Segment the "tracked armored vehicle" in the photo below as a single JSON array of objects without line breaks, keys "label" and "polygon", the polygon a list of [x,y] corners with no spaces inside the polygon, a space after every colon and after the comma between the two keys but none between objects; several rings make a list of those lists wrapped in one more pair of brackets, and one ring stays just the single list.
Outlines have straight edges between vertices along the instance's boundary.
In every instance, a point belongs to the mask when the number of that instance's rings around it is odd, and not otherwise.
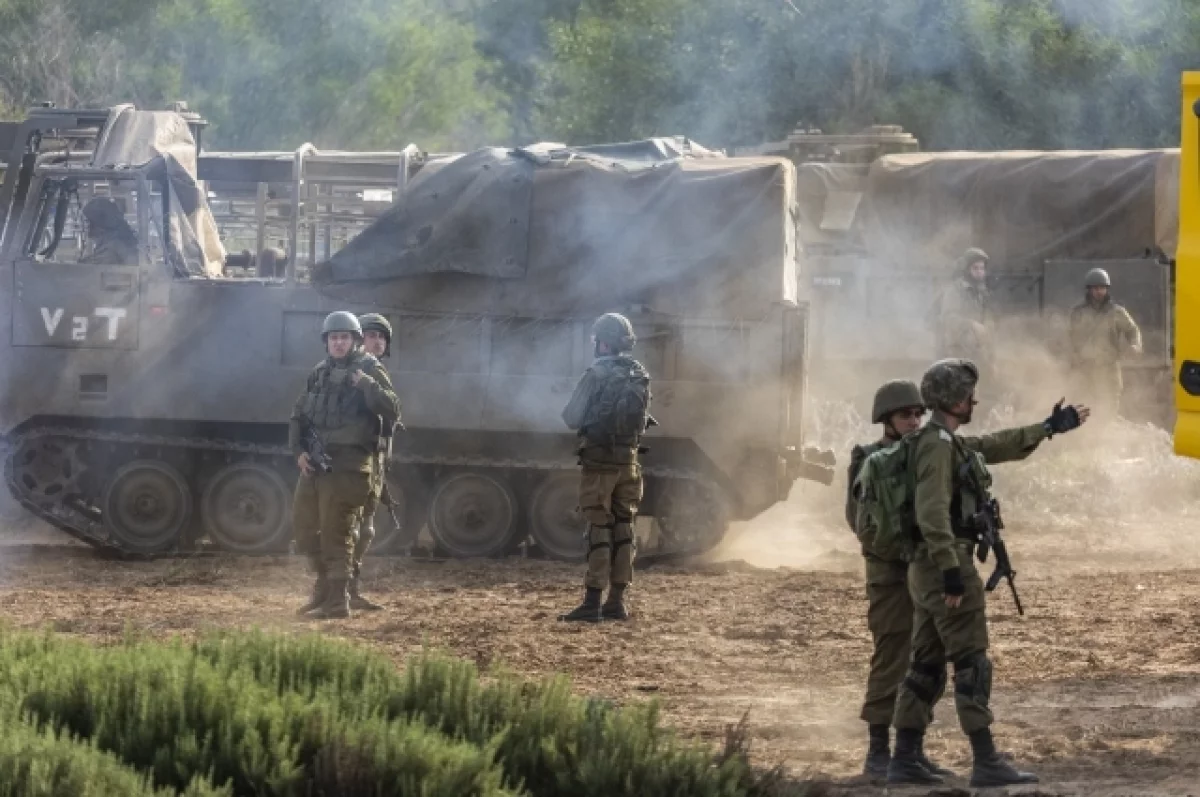
[{"label": "tracked armored vehicle", "polygon": [[[285,445],[287,417],[309,371],[322,357],[320,322],[332,309],[384,313],[397,331],[388,365],[401,398],[406,429],[396,437],[388,477],[401,523],[378,522],[380,552],[406,550],[423,530],[445,556],[493,556],[521,545],[555,558],[581,557],[583,524],[577,514],[573,437],[564,432],[558,413],[591,355],[587,329],[600,311],[623,310],[633,319],[654,384],[657,429],[647,438],[645,519],[638,533],[647,556],[695,553],[718,544],[730,520],[751,518],[784,498],[796,478],[831,479],[829,456],[804,451],[802,433],[806,370],[806,307],[795,299],[794,169],[786,160],[707,157],[663,141],[631,148],[508,150],[431,158],[411,148],[399,153],[200,154],[198,117],[121,108],[93,111],[37,109],[16,129],[1,192],[0,311],[11,323],[0,327],[1,424],[6,434],[5,481],[16,501],[52,526],[95,547],[152,556],[208,545],[240,555],[287,550],[295,463]],[[138,262],[98,263],[80,208],[96,198],[117,204],[138,241]],[[265,275],[225,252],[221,237],[235,249],[281,248],[283,273]]]}]

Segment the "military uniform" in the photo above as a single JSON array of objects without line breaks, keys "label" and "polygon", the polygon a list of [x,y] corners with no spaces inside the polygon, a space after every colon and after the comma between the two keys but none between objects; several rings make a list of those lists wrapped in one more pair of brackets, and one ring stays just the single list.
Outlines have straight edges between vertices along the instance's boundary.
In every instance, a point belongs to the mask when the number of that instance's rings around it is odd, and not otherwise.
[{"label": "military uniform", "polygon": [[[868,627],[873,639],[873,651],[863,707],[859,717],[869,724],[891,726],[897,691],[908,665],[913,609],[907,588],[906,578],[908,563],[903,560],[886,558],[879,555],[863,535],[861,548],[864,559],[868,613]],[[849,481],[851,488],[863,462],[870,454],[897,443],[886,438],[875,443],[857,446],[852,450],[849,468]],[[846,517],[851,529],[857,532],[860,521],[857,517],[859,503],[850,492],[847,497]]]},{"label": "military uniform", "polygon": [[[399,421],[398,411],[395,422],[384,425],[383,435],[386,440],[386,449],[379,452],[370,484],[370,491],[358,526],[353,555],[353,575],[349,588],[351,609],[374,611],[381,610],[382,606],[364,597],[361,593],[361,574],[363,562],[376,536],[375,519],[382,498],[392,437],[392,430]],[[368,313],[358,318],[364,334],[369,330],[379,331],[386,337],[387,345],[381,356],[389,357],[392,332],[391,323],[379,313]]]},{"label": "military uniform", "polygon": [[960,275],[940,295],[937,308],[937,346],[941,357],[970,359],[976,363],[984,374],[990,373],[994,363],[994,350],[989,291],[985,282],[977,282],[968,274],[971,262],[988,261],[987,255],[978,249],[970,249],[959,259]]},{"label": "military uniform", "polygon": [[[614,375],[614,371],[646,373],[642,365],[625,353],[599,355],[580,380],[562,415],[567,427],[578,431],[579,443],[577,451],[580,469],[579,510],[588,524],[587,541],[588,545],[585,600],[578,609],[560,618],[570,620],[628,619],[622,595],[632,582],[636,547],[634,524],[643,492],[643,483],[639,456],[640,434],[598,440],[591,432],[589,425],[599,392]],[[624,352],[634,344],[633,330],[627,319],[616,314],[609,314],[597,320],[594,332],[598,342],[612,342],[614,351]],[[609,588],[608,600],[600,607],[599,598],[605,588]]]},{"label": "military uniform", "polygon": [[[355,347],[345,359],[329,357],[315,367],[294,406],[289,426],[289,446],[297,457],[306,451],[302,433],[310,425],[319,434],[333,465],[329,473],[301,474],[296,487],[293,506],[293,523],[297,552],[307,555],[319,578],[313,596],[318,612],[332,611],[331,616],[342,616],[338,606],[348,607],[348,586],[354,576],[354,551],[361,514],[371,495],[373,481],[377,478],[381,429],[388,428],[399,416],[399,405],[388,375],[375,358]],[[351,379],[356,370],[363,373],[356,386]]]},{"label": "military uniform", "polygon": [[1141,331],[1125,308],[1106,297],[1099,305],[1086,300],[1071,310],[1069,331],[1073,374],[1077,388],[1094,407],[1108,416],[1117,414],[1123,387],[1121,360],[1123,355],[1142,351]]},{"label": "military uniform", "polygon": [[[921,538],[908,571],[909,593],[914,606],[911,665],[897,701],[895,720],[897,728],[926,728],[932,705],[945,687],[945,661],[955,666],[955,700],[961,726],[966,734],[990,726],[992,718],[988,705],[991,683],[991,666],[985,657],[988,645],[983,584],[976,570],[973,557],[975,533],[968,521],[977,512],[979,498],[962,476],[964,464],[974,468],[981,484],[990,485],[990,477],[975,451],[988,463],[995,464],[1027,458],[1048,435],[1042,423],[977,437],[961,437],[946,430],[943,417],[936,413],[917,439],[913,453],[916,476],[916,519]],[[966,588],[961,605],[953,610],[944,605],[943,572],[958,567]]]},{"label": "military uniform", "polygon": [[[908,570],[909,591],[914,607],[911,665],[898,694],[894,719],[898,743],[888,771],[889,785],[938,782],[914,759],[930,718],[931,707],[945,687],[945,665],[948,660],[954,667],[955,703],[960,725],[971,741],[974,758],[971,786],[991,786],[1038,782],[1036,776],[1016,770],[996,752],[990,729],[993,718],[989,707],[992,681],[992,664],[988,656],[985,587],[975,567],[974,552],[978,532],[974,517],[988,499],[991,479],[986,465],[1027,458],[1047,436],[1076,429],[1087,416],[1059,403],[1045,422],[973,438],[961,437],[951,430],[952,419],[967,423],[979,374],[974,364],[964,360],[943,360],[933,365],[922,379],[921,394],[934,415],[912,444],[911,463],[914,481],[914,554]],[[960,601],[952,608],[947,597]]]}]

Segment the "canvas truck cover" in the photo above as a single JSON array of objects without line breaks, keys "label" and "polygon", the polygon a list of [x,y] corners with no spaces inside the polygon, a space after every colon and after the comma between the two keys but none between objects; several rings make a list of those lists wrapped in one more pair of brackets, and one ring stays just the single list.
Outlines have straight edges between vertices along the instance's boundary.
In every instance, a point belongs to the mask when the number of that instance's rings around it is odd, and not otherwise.
[{"label": "canvas truck cover", "polygon": [[[98,168],[140,167],[152,164],[151,176],[161,179],[163,169],[172,193],[172,207],[179,211],[172,214],[170,238],[178,247],[179,261],[191,276],[216,277],[223,273],[225,253],[204,192],[197,180],[197,161],[195,140],[185,119],[175,112],[134,110],[132,106],[116,106],[110,112],[109,119],[97,142],[91,165]],[[157,224],[158,216],[152,213],[152,218]]]},{"label": "canvas truck cover", "polygon": [[701,317],[759,319],[776,303],[796,301],[794,197],[795,173],[792,163],[777,158],[729,159],[704,150],[654,145],[583,149],[544,144],[524,149],[483,149],[424,167],[395,205],[332,258],[314,268],[314,281],[322,292],[338,298],[414,310],[553,316],[591,314],[638,303],[655,312]]},{"label": "canvas truck cover", "polygon": [[939,266],[952,262],[969,246],[978,246],[988,252],[995,267],[1005,271],[1037,271],[1047,259],[1111,259],[1140,257],[1155,245],[1173,256],[1178,226],[1176,194],[1179,150],[1159,150],[964,152],[889,155],[871,165],[861,210],[856,222],[866,247],[878,259]]}]

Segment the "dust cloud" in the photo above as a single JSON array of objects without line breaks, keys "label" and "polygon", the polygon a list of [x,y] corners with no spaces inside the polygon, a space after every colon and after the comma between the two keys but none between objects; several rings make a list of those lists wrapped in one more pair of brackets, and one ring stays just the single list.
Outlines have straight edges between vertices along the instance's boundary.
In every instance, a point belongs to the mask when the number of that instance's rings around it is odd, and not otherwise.
[{"label": "dust cloud", "polygon": [[[993,465],[994,493],[1001,501],[1012,550],[1037,569],[1068,571],[1182,568],[1200,566],[1200,541],[1193,529],[1200,527],[1200,462],[1174,455],[1169,431],[1151,422],[1097,414],[1080,430],[1045,441],[1026,461]],[[857,543],[844,518],[849,450],[856,444],[878,440],[882,429],[869,423],[870,402],[876,386],[887,378],[899,377],[917,380],[932,356],[906,373],[866,375],[850,384],[842,373],[828,383],[813,383],[807,424],[809,442],[834,450],[840,462],[834,483],[830,487],[802,481],[795,484],[788,499],[749,522],[735,524],[714,557],[724,560],[743,560],[752,566],[859,572],[862,564]],[[993,384],[981,383],[975,420],[963,432],[979,434],[1042,421],[1058,398],[1087,404],[1087,398],[1073,391],[1069,374],[1044,326],[1027,323],[1025,339],[1011,338],[1002,342]],[[1146,406],[1144,386],[1133,381],[1126,370],[1126,415],[1170,417],[1170,395],[1152,396],[1165,406]]]}]

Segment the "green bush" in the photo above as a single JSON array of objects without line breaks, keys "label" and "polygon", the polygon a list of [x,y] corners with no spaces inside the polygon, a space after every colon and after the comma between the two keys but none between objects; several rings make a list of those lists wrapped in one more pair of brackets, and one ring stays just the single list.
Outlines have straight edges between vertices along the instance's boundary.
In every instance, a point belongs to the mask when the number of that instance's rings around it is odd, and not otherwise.
[{"label": "green bush", "polygon": [[798,793],[799,784],[753,771],[739,747],[716,757],[709,748],[679,739],[661,725],[656,705],[620,707],[574,695],[565,677],[533,683],[501,671],[483,680],[472,664],[441,655],[416,655],[401,672],[384,656],[320,637],[233,633],[212,635],[190,644],[127,638],[122,644],[101,648],[65,638],[0,630],[0,721],[47,729],[42,737],[147,778],[138,795],[153,787],[200,796],[215,785],[234,795],[413,795],[445,797],[664,795],[760,797]]},{"label": "green bush", "polygon": [[[0,797],[166,797],[178,794],[175,789],[154,789],[147,775],[123,764],[115,757],[85,742],[77,741],[50,731],[39,731],[27,725],[9,722],[0,727]],[[231,794],[228,789],[215,789],[204,778],[196,778],[183,793],[188,797],[220,797]]]}]

